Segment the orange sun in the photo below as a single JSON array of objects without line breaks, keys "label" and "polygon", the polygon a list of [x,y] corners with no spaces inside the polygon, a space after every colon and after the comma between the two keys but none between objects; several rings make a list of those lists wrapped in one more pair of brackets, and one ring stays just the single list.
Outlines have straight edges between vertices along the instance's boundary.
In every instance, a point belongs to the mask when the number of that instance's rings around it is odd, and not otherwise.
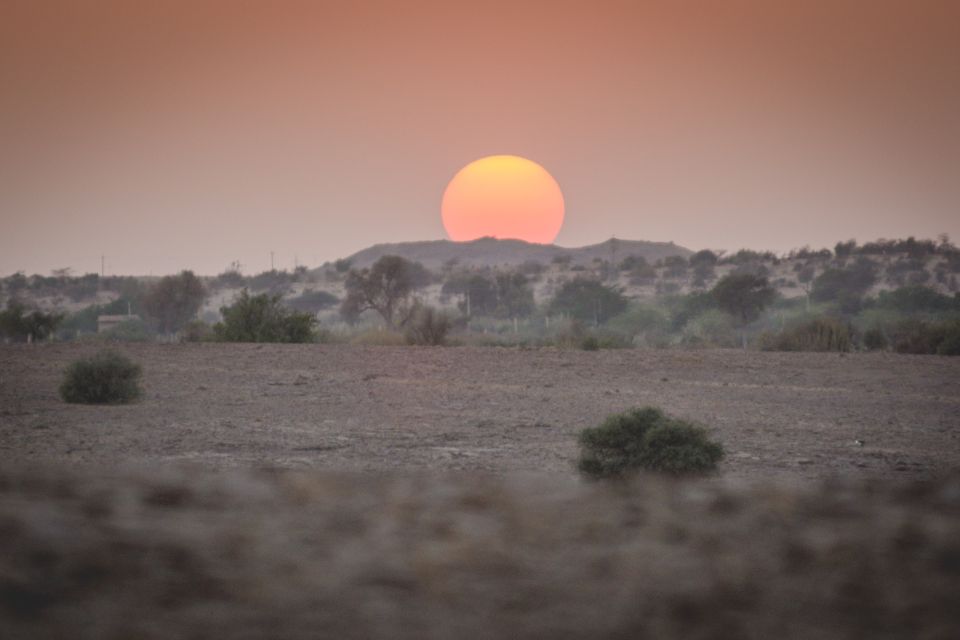
[{"label": "orange sun", "polygon": [[444,226],[450,239],[456,241],[467,241],[486,236],[524,240],[529,242],[548,244],[554,241],[562,225],[564,217],[564,205],[563,196],[556,180],[540,165],[524,158],[510,155],[497,155],[479,159],[467,165],[456,174],[447,186],[442,199],[441,212]]}]

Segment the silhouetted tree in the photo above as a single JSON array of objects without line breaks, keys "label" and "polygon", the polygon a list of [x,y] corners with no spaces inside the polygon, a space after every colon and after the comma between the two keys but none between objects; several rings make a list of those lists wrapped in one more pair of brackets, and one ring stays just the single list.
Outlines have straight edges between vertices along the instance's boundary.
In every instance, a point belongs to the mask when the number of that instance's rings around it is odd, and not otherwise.
[{"label": "silhouetted tree", "polygon": [[[714,287],[711,292],[720,309],[735,317],[742,327],[756,319],[763,310],[774,300],[775,294],[774,288],[770,286],[766,277],[747,274],[729,274],[721,279]],[[745,334],[741,333],[743,347],[747,347]]]},{"label": "silhouetted tree", "polygon": [[365,310],[373,310],[381,315],[389,328],[394,329],[405,325],[414,309],[411,299],[414,290],[429,283],[430,273],[421,265],[398,256],[383,256],[369,268],[350,271],[345,282],[347,294],[341,306],[341,315],[350,322],[355,321]]},{"label": "silhouetted tree", "polygon": [[158,328],[162,333],[173,333],[195,317],[201,307],[206,296],[205,288],[199,278],[191,271],[186,270],[175,276],[167,276],[151,287],[144,299],[143,304],[146,313],[156,320]]},{"label": "silhouetted tree", "polygon": [[47,313],[37,310],[28,312],[26,306],[17,301],[11,301],[6,309],[0,312],[0,336],[18,342],[38,341],[48,338],[56,329],[63,319],[64,315],[56,313]]},{"label": "silhouetted tree", "polygon": [[605,285],[595,280],[583,279],[577,279],[565,283],[556,294],[550,304],[550,312],[555,313],[564,313],[573,318],[597,324],[602,324],[612,317],[624,311],[627,305],[627,300],[619,290]]}]

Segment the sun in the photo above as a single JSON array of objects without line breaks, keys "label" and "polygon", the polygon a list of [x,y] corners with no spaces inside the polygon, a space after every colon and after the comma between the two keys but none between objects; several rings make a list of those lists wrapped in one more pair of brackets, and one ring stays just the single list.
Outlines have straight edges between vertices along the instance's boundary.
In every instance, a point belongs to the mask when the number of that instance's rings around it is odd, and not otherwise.
[{"label": "sun", "polygon": [[450,239],[454,241],[468,241],[487,236],[503,239],[518,239],[534,243],[551,244],[555,239],[564,221],[564,199],[557,181],[540,165],[530,160],[514,155],[496,155],[481,158],[463,167],[450,181],[444,193],[441,206],[442,221]]}]

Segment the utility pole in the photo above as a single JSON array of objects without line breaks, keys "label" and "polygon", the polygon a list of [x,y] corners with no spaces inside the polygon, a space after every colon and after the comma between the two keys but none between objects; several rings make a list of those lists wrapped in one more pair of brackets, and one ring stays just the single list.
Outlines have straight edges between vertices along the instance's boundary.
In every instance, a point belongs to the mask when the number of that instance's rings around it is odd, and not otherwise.
[{"label": "utility pole", "polygon": [[274,262],[274,251],[270,250],[270,263],[271,271],[275,271]]},{"label": "utility pole", "polygon": [[101,254],[101,278],[105,277],[105,255]]}]

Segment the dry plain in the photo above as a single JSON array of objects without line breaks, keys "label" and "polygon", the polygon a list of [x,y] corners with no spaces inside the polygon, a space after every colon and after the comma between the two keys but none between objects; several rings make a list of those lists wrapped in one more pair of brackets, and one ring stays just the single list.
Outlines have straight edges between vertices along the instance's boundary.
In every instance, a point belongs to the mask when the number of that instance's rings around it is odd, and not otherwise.
[{"label": "dry plain", "polygon": [[[411,638],[956,638],[960,632],[960,445],[960,359],[864,354],[787,354],[728,351],[576,351],[481,348],[401,348],[336,345],[133,345],[122,349],[144,365],[144,399],[130,406],[71,406],[57,400],[56,389],[65,364],[95,347],[57,344],[0,348],[0,638]],[[686,481],[642,476],[626,483],[584,483],[573,471],[576,433],[611,412],[645,403],[702,423],[726,446],[728,455],[716,477]]]},{"label": "dry plain", "polygon": [[728,450],[720,474],[730,477],[816,478],[828,476],[929,477],[960,467],[960,358],[882,354],[771,353],[730,350],[617,350],[593,352],[550,349],[480,348],[419,348],[339,345],[130,345],[122,350],[143,365],[145,396],[139,403],[122,406],[81,406],[64,404],[56,394],[66,363],[96,349],[87,345],[0,346],[0,461],[44,461],[95,464],[195,462],[205,467],[247,466],[344,470],[427,469],[573,473],[577,431],[618,410],[648,404],[707,426]]}]

